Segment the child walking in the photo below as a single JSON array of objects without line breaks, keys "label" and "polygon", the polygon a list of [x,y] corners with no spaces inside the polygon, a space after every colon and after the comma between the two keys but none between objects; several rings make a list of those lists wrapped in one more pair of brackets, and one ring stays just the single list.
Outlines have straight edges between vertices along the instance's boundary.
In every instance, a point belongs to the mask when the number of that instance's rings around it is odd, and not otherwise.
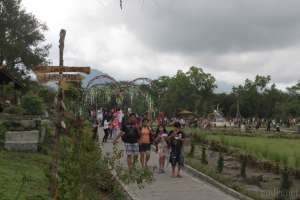
[{"label": "child walking", "polygon": [[167,140],[168,135],[166,130],[164,126],[162,125],[160,125],[157,130],[155,141],[156,147],[156,151],[159,155],[159,173],[165,173],[165,161],[167,156],[169,152],[169,150]]}]

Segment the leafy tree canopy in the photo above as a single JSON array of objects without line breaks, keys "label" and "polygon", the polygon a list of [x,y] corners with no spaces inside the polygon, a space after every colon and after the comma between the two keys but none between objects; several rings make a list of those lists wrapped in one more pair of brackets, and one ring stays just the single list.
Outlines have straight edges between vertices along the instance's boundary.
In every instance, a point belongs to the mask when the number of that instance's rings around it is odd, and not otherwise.
[{"label": "leafy tree canopy", "polygon": [[16,72],[20,75],[26,75],[30,69],[34,66],[43,63],[47,62],[48,51],[51,45],[45,44],[45,37],[43,33],[47,30],[47,26],[39,21],[33,14],[27,12],[21,5],[21,0],[0,0],[0,65],[5,61],[7,66],[14,72]]}]

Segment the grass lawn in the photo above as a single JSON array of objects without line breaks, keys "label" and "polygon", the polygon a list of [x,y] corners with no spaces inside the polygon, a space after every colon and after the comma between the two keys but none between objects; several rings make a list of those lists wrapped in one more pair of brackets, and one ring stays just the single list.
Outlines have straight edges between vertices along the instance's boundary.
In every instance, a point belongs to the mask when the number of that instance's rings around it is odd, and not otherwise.
[{"label": "grass lawn", "polygon": [[274,161],[287,162],[288,166],[298,168],[300,168],[300,140],[298,139],[275,138],[271,138],[256,136],[258,137],[237,136],[233,136],[221,134],[204,134],[204,138],[211,141],[212,140],[218,141],[222,143],[227,146],[230,146],[240,148],[241,150],[256,156],[257,158],[262,159],[270,160]]},{"label": "grass lawn", "polygon": [[37,200],[42,200],[49,199],[48,194],[48,180],[45,174],[46,170],[48,170],[50,158],[46,155],[35,153],[31,153],[9,152],[0,150],[0,200]]}]

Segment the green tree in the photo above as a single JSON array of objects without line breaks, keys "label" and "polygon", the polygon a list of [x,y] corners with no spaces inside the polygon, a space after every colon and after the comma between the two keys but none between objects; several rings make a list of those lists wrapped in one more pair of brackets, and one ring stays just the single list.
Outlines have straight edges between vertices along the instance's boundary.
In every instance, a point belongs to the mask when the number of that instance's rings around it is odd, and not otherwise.
[{"label": "green tree", "polygon": [[175,76],[171,77],[161,77],[153,83],[151,88],[154,92],[155,99],[160,111],[164,111],[169,115],[173,116],[181,109],[186,109],[191,110],[196,113],[203,115],[207,114],[212,108],[211,101],[210,101],[213,95],[213,91],[216,86],[215,82],[215,78],[211,75],[205,72],[200,68],[192,66],[186,73],[181,70],[179,70]]},{"label": "green tree", "polygon": [[49,50],[50,45],[44,45],[41,43],[45,42],[45,38],[43,32],[47,30],[46,25],[42,23],[32,14],[27,12],[21,5],[21,0],[0,0],[0,66],[5,60],[7,65],[12,71],[21,75],[25,75],[33,66],[43,63],[47,62],[48,48]]},{"label": "green tree", "polygon": [[[239,100],[241,111],[242,116],[245,117],[264,117],[265,111],[264,96],[268,88],[271,78],[270,76],[263,76],[257,75],[254,81],[247,79],[245,81],[244,85],[239,85],[238,87],[234,87],[232,92],[236,95]],[[275,84],[273,87],[275,88]]]}]

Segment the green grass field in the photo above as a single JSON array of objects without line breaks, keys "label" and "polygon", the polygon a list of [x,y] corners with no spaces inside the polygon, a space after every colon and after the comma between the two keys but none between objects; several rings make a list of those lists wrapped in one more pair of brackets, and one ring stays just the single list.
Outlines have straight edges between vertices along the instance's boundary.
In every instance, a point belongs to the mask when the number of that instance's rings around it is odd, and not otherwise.
[{"label": "green grass field", "polygon": [[250,154],[254,155],[258,158],[263,160],[267,160],[278,161],[283,163],[285,162],[291,167],[300,168],[300,139],[271,138],[257,136],[255,137],[239,136],[233,136],[221,134],[214,134],[204,133],[204,138],[209,141],[213,140],[218,141],[224,144],[224,145],[239,148],[243,151]]},{"label": "green grass field", "polygon": [[48,194],[48,180],[45,174],[46,170],[48,170],[50,157],[45,155],[34,153],[25,153],[0,151],[0,200],[44,200],[49,199]]}]

